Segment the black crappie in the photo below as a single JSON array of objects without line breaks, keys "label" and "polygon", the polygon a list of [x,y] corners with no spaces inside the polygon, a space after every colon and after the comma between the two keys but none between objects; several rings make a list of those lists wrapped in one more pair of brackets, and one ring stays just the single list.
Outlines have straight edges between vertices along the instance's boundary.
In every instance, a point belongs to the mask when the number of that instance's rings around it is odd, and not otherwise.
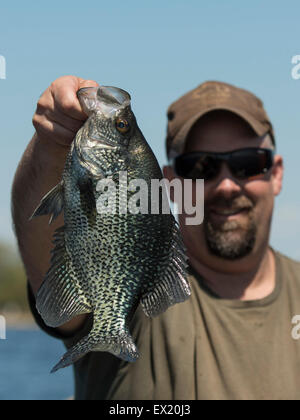
[{"label": "black crappie", "polygon": [[[147,316],[155,316],[165,311],[169,306],[187,299],[191,293],[186,277],[186,259],[177,224],[172,214],[133,214],[127,211],[99,212],[97,202],[108,191],[99,189],[99,181],[105,179],[114,181],[116,186],[116,205],[126,206],[131,193],[125,196],[120,187],[120,173],[127,174],[128,180],[143,179],[150,188],[151,179],[162,179],[162,173],[154,155],[138,127],[130,105],[130,96],[126,91],[112,87],[85,88],[78,91],[78,97],[82,107],[89,117],[84,125],[78,132],[67,159],[61,183],[43,198],[32,217],[51,214],[50,222],[63,211],[65,225],[56,231],[51,266],[37,295],[37,308],[47,326],[58,327],[80,314],[93,313],[93,327],[89,334],[66,353],[53,371],[70,365],[91,351],[107,351],[126,361],[134,362],[138,357],[138,351],[129,332],[128,324],[140,302]],[[151,193],[149,188],[148,199],[150,204]]]}]

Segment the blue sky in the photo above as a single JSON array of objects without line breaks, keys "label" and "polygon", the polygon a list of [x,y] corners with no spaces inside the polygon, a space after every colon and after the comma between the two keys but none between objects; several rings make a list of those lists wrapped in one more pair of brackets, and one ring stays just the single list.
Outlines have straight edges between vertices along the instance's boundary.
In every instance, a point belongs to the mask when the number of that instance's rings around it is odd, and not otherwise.
[{"label": "blue sky", "polygon": [[163,0],[139,1],[135,0],[119,1],[57,1],[45,2],[11,0],[0,5],[0,54],[6,58],[6,80],[0,80],[1,147],[0,184],[1,191],[0,210],[0,239],[14,243],[10,215],[10,193],[13,176],[19,160],[33,133],[31,121],[39,95],[59,76],[70,74],[97,80],[101,84],[118,86],[129,91],[133,99],[133,107],[140,126],[161,164],[165,163],[164,141],[166,129],[166,109],[171,102],[184,93],[206,80],[222,80],[250,90],[262,98],[275,127],[279,153],[284,156],[286,169],[283,192],[276,202],[271,243],[277,249],[292,257],[300,259],[300,206],[298,164],[300,152],[300,81],[292,78],[292,57],[300,54],[299,1],[255,0],[248,2],[233,0]]}]

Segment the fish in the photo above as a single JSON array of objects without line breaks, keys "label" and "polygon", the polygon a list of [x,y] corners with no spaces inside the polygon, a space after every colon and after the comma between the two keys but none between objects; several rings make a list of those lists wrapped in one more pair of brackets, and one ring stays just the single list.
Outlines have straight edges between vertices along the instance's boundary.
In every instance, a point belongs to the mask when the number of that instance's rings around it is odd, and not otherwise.
[{"label": "fish", "polygon": [[[156,157],[137,124],[136,118],[131,108],[131,95],[124,90],[110,85],[79,89],[77,96],[83,110],[89,117],[77,133],[67,157],[61,180],[41,201],[31,218],[48,215],[51,223],[62,213],[65,224],[55,231],[50,267],[36,296],[36,307],[46,325],[56,329],[79,315],[92,313],[93,325],[89,333],[75,344],[61,359],[52,372],[71,365],[90,352],[108,352],[127,362],[135,362],[141,355],[130,333],[130,322],[139,304],[147,317],[155,317],[166,311],[170,306],[187,300],[192,293],[187,277],[187,257],[178,224],[172,213],[162,211],[162,195],[159,196],[159,212],[128,211],[128,203],[136,192],[122,190],[122,176],[126,175],[128,184],[130,180],[142,180],[149,188],[153,179],[162,180],[163,175]],[[122,211],[111,211],[107,187],[99,187],[99,183],[109,186],[113,182],[115,186],[115,202]],[[99,211],[99,203],[106,203],[108,211]],[[152,196],[150,187],[146,199],[150,205]]]}]

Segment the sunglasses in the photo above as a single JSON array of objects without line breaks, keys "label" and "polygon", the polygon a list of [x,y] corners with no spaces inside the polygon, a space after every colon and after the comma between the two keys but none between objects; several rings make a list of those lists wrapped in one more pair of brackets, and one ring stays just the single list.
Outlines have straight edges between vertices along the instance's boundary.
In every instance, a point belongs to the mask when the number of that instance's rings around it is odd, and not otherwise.
[{"label": "sunglasses", "polygon": [[260,148],[246,148],[228,152],[221,153],[205,152],[194,152],[181,155],[174,159],[174,163],[173,166],[176,174],[181,177],[195,180],[198,179],[210,180],[216,177],[220,172],[222,163],[226,162],[233,176],[239,179],[245,179],[267,173],[273,165],[274,159],[274,154],[272,150]]}]

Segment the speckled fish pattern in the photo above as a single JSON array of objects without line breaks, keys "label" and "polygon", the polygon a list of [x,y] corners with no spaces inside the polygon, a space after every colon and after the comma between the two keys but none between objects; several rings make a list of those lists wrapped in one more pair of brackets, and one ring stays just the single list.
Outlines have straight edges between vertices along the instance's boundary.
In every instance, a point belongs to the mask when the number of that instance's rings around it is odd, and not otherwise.
[{"label": "speckled fish pattern", "polygon": [[[147,316],[158,316],[174,304],[185,301],[190,295],[190,287],[187,280],[185,251],[177,224],[172,214],[163,214],[160,207],[160,214],[151,214],[151,180],[163,178],[158,162],[138,126],[130,104],[130,95],[121,89],[113,87],[83,88],[77,94],[83,110],[90,116],[77,134],[67,159],[61,182],[44,197],[32,217],[50,215],[50,223],[63,211],[65,224],[55,232],[51,266],[37,295],[37,308],[47,326],[57,328],[80,314],[93,313],[93,326],[89,334],[81,340],[64,355],[53,371],[69,366],[91,351],[107,351],[128,362],[135,362],[140,354],[130,334],[129,323],[139,303]],[[118,212],[119,207],[126,208],[128,201],[137,191],[127,192],[120,183],[120,174],[126,173],[128,183],[134,179],[143,179],[149,187],[148,198],[149,214]],[[108,190],[99,190],[98,182],[105,179],[112,180],[115,186],[115,200],[116,212],[100,213],[97,209],[97,202]]]}]

